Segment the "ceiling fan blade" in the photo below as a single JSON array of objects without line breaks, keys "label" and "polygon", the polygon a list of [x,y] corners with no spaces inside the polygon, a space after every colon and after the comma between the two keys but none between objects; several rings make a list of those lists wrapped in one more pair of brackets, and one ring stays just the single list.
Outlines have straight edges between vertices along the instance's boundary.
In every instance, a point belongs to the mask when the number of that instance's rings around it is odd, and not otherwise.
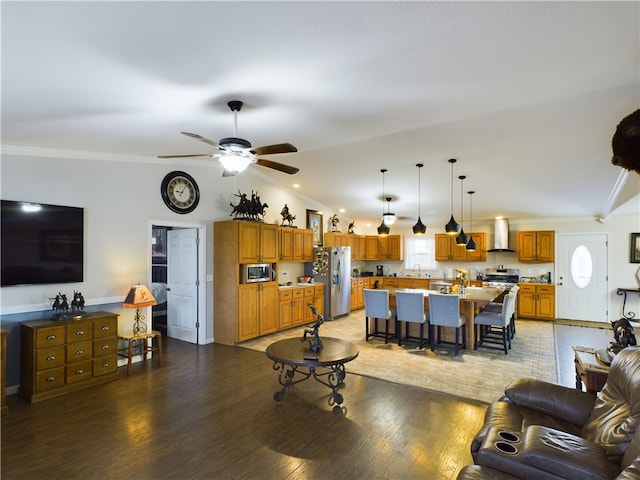
[{"label": "ceiling fan blade", "polygon": [[217,143],[213,141],[201,136],[197,134],[186,132],[180,132],[184,135],[198,140],[216,148],[221,149],[223,148]]},{"label": "ceiling fan blade", "polygon": [[213,155],[211,154],[186,154],[182,155],[159,155],[158,158],[182,158],[201,157],[210,157]]},{"label": "ceiling fan blade", "polygon": [[296,174],[299,170],[298,168],[286,165],[276,162],[270,160],[262,159],[257,159],[257,164],[266,167],[270,168],[289,174]]},{"label": "ceiling fan blade", "polygon": [[281,144],[277,144],[266,146],[254,148],[249,151],[255,155],[263,155],[283,153],[289,153],[298,152],[297,148],[293,145],[289,143],[283,143]]}]

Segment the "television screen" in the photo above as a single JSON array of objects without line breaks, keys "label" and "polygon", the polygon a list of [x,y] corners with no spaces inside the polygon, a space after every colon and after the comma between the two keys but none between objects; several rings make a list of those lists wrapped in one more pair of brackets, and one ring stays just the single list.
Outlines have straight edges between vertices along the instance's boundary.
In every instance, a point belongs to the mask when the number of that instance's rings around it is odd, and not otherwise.
[{"label": "television screen", "polygon": [[83,230],[84,212],[82,208],[16,201],[1,200],[0,233],[0,263],[1,267],[0,282],[1,286],[83,282]]}]

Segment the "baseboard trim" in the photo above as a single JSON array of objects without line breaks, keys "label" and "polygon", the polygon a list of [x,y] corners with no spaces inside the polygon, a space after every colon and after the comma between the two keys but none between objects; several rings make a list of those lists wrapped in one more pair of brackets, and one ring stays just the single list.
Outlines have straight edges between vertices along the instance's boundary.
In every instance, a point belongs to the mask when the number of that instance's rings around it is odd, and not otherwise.
[{"label": "baseboard trim", "polygon": [[562,319],[556,318],[554,323],[559,325],[580,326],[585,327],[605,329],[612,329],[611,324],[607,322],[578,320]]}]

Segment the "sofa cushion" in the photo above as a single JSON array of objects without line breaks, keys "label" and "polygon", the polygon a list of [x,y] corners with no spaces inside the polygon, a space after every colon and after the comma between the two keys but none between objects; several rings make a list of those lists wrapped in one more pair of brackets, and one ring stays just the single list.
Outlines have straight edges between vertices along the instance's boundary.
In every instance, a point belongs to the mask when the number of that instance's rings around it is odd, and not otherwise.
[{"label": "sofa cushion", "polygon": [[602,445],[606,450],[611,462],[619,463],[632,439],[640,425],[640,347],[627,347],[619,352],[612,363],[606,383],[599,395],[589,419],[582,429],[582,437],[592,442]]},{"label": "sofa cushion", "polygon": [[504,390],[508,399],[517,405],[529,408],[543,414],[565,420],[577,426],[582,427],[588,419],[594,405],[595,398],[588,393],[558,385],[530,378],[519,378],[513,382]]}]

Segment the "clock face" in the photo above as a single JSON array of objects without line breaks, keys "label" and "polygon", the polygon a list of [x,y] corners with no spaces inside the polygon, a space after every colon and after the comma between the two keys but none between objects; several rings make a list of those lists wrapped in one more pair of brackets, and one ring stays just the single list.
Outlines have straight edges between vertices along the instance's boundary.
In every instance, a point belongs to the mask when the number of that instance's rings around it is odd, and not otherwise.
[{"label": "clock face", "polygon": [[187,173],[180,171],[173,171],[166,175],[163,180],[161,186],[161,193],[163,200],[169,209],[177,213],[184,214],[192,212],[197,207],[199,200],[199,189],[195,180]]}]

